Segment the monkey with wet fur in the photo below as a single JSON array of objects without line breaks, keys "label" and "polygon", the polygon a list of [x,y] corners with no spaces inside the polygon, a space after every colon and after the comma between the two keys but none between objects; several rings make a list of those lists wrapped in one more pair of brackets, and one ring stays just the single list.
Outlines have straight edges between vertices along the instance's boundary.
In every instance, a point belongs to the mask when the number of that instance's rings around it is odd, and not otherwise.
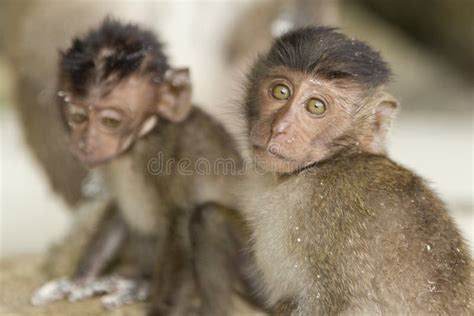
[{"label": "monkey with wet fur", "polygon": [[[38,290],[31,301],[39,305],[62,299],[75,300],[106,293],[103,302],[109,308],[144,299],[148,293],[148,284],[144,278],[153,273],[158,282],[153,283],[151,313],[162,314],[183,304],[177,302],[181,297],[188,299],[193,290],[188,218],[197,205],[210,202],[233,207],[236,200],[231,183],[235,178],[217,169],[196,171],[197,161],[205,159],[209,166],[216,166],[217,160],[231,161],[236,171],[241,165],[241,158],[233,146],[233,141],[220,124],[191,104],[191,87],[188,69],[171,69],[155,35],[134,25],[121,23],[107,18],[100,27],[74,40],[71,47],[61,53],[59,66],[60,72],[60,105],[67,127],[73,153],[81,163],[101,175],[112,202],[98,232],[82,256],[75,274],[69,278],[50,282]],[[127,239],[132,235],[155,245],[137,258],[144,267],[135,278],[100,277]],[[150,271],[150,267],[156,267],[157,271]]]},{"label": "monkey with wet fur", "polygon": [[[350,39],[333,29],[325,27],[308,27],[292,31],[275,40],[269,52],[257,60],[249,75],[244,109],[247,125],[246,135],[250,152],[254,155],[256,167],[268,175],[260,177],[260,185],[249,185],[251,193],[244,211],[251,238],[235,246],[234,251],[206,242],[230,235],[243,236],[234,226],[214,225],[224,222],[228,215],[213,208],[200,209],[192,226],[193,241],[201,238],[195,254],[197,270],[219,271],[222,275],[197,274],[202,294],[214,300],[202,300],[208,305],[205,310],[226,310],[219,302],[228,301],[231,290],[222,283],[237,282],[232,265],[213,267],[212,263],[230,262],[249,246],[253,260],[240,267],[243,275],[260,283],[269,306],[279,315],[401,315],[472,315],[471,300],[473,296],[470,272],[471,257],[465,242],[446,211],[445,206],[421,178],[389,159],[384,145],[387,131],[399,104],[384,90],[390,78],[390,70],[378,53],[361,41]],[[205,260],[211,256],[220,260]]]}]

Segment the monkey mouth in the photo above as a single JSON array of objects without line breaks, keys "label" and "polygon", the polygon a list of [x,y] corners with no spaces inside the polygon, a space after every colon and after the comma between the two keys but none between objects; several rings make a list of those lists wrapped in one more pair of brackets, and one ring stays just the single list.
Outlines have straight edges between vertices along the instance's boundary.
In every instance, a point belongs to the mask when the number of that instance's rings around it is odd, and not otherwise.
[{"label": "monkey mouth", "polygon": [[86,157],[80,157],[79,159],[84,166],[90,169],[92,169],[106,163],[112,159],[112,158],[94,159],[90,159]]},{"label": "monkey mouth", "polygon": [[253,147],[254,151],[257,153],[265,154],[271,156],[272,158],[276,158],[287,162],[292,162],[295,160],[281,154],[275,147],[276,146],[263,146],[258,144],[254,144]]},{"label": "monkey mouth", "polygon": [[73,152],[74,156],[79,160],[79,162],[89,169],[92,169],[106,163],[110,161],[115,157],[113,156],[103,157],[97,158],[93,158],[87,155],[80,152]]}]

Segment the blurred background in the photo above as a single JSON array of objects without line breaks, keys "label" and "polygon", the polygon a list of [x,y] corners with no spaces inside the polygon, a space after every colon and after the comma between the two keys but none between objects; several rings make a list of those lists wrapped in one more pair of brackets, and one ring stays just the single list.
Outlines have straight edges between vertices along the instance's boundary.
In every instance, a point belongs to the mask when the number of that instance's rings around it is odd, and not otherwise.
[{"label": "blurred background", "polygon": [[74,213],[83,200],[81,186],[87,173],[69,155],[54,101],[58,50],[68,46],[72,37],[96,26],[107,14],[154,29],[166,44],[166,50],[175,66],[190,66],[192,73],[196,103],[224,121],[232,132],[236,132],[235,124],[225,110],[239,99],[243,75],[256,55],[267,48],[273,36],[291,28],[312,23],[335,25],[349,36],[364,40],[379,50],[392,66],[395,75],[390,90],[399,100],[402,107],[390,138],[389,150],[392,157],[426,178],[447,204],[452,215],[473,249],[474,241],[473,179],[474,40],[474,0],[385,0],[195,1],[25,1],[1,0],[0,5],[0,163],[1,171],[0,194],[0,257],[17,254],[41,252],[66,233]]}]

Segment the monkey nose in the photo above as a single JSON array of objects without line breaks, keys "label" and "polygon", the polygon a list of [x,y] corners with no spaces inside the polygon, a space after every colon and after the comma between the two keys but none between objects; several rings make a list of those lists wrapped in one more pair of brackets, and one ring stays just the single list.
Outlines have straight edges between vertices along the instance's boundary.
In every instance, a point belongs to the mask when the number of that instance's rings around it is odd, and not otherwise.
[{"label": "monkey nose", "polygon": [[85,150],[87,146],[86,145],[84,141],[80,141],[78,144],[78,148],[81,150]]},{"label": "monkey nose", "polygon": [[80,151],[84,154],[89,154],[94,151],[94,149],[92,145],[87,143],[88,142],[82,141],[78,143],[78,147]]},{"label": "monkey nose", "polygon": [[289,125],[290,124],[286,121],[281,121],[273,125],[272,130],[272,131],[274,135],[281,134],[285,133]]}]

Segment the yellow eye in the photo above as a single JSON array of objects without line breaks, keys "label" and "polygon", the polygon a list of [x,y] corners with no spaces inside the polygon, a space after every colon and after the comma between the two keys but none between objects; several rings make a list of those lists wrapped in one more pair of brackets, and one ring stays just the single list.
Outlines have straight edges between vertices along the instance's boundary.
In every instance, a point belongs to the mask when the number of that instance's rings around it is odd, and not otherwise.
[{"label": "yellow eye", "polygon": [[87,122],[87,115],[86,115],[83,113],[72,113],[69,115],[69,119],[71,123],[76,124],[80,124],[85,122],[86,120]]},{"label": "yellow eye", "polygon": [[69,103],[67,108],[66,111],[66,115],[68,122],[68,124],[74,124],[78,125],[83,123],[87,121],[88,119],[88,114],[85,109],[79,106]]},{"label": "yellow eye", "polygon": [[106,127],[111,129],[115,129],[119,127],[121,125],[121,121],[117,119],[109,117],[103,117],[101,120],[102,125]]},{"label": "yellow eye", "polygon": [[324,102],[319,99],[313,98],[307,102],[307,106],[306,107],[309,112],[316,115],[320,115],[324,113],[326,110],[326,106]]},{"label": "yellow eye", "polygon": [[280,100],[285,100],[289,98],[290,96],[290,90],[288,86],[281,84],[277,84],[272,90],[272,96],[277,99]]}]

